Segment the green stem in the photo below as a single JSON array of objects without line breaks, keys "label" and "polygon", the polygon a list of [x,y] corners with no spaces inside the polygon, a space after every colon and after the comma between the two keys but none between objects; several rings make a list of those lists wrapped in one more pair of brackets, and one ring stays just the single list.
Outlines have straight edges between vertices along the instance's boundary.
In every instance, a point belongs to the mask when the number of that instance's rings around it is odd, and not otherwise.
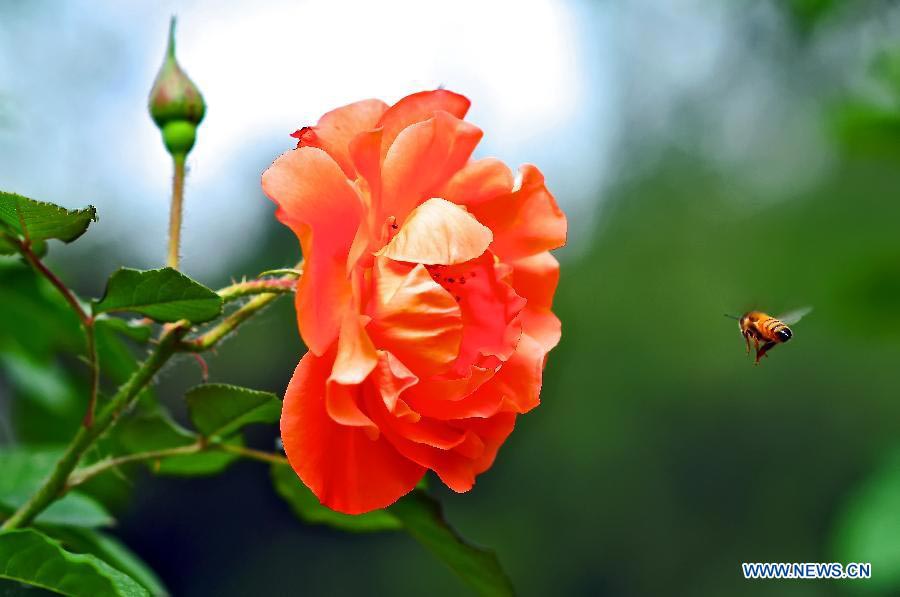
[{"label": "green stem", "polygon": [[280,294],[293,292],[296,287],[296,279],[286,277],[284,278],[268,279],[245,281],[233,284],[218,291],[219,296],[227,303],[246,296],[270,293]]},{"label": "green stem", "polygon": [[186,329],[179,323],[168,328],[153,351],[97,415],[91,427],[80,427],[67,449],[43,484],[32,497],[7,519],[0,530],[9,530],[29,525],[34,519],[39,514],[63,494],[69,477],[85,453],[93,444],[117,419],[120,414],[132,401],[176,351],[177,346]]},{"label": "green stem", "polygon": [[203,440],[187,445],[164,449],[131,454],[115,458],[108,458],[95,463],[89,466],[74,470],[69,477],[65,485],[65,492],[110,469],[119,467],[126,464],[148,460],[158,460],[163,458],[196,453],[204,450],[208,446]]},{"label": "green stem", "polygon": [[287,465],[288,461],[286,457],[276,454],[232,444],[226,444],[210,444],[211,448],[238,455],[242,457],[269,463]]},{"label": "green stem", "polygon": [[182,210],[184,189],[185,171],[185,155],[181,154],[174,154],[173,159],[174,168],[172,194],[170,213],[169,238],[168,248],[167,265],[177,270],[179,265],[180,235],[182,223]]},{"label": "green stem", "polygon": [[[99,363],[96,347],[94,318],[87,313],[76,296],[42,261],[32,250],[30,242],[27,238],[23,241],[14,238],[20,252],[36,271],[45,277],[60,293],[73,309],[85,331],[87,360],[90,371],[90,394],[83,422],[84,427],[90,427],[93,422],[93,416],[99,388]],[[26,230],[22,222],[23,230]]]},{"label": "green stem", "polygon": [[220,443],[210,443],[203,437],[193,443],[176,447],[136,453],[114,458],[108,458],[85,467],[74,470],[69,477],[64,488],[64,492],[70,490],[107,471],[124,465],[138,462],[149,461],[216,450],[233,454],[247,459],[282,465],[288,465],[287,459],[281,455],[236,445]]},{"label": "green stem", "polygon": [[245,296],[256,295],[251,300],[225,318],[218,324],[200,335],[186,340],[181,343],[180,350],[187,352],[203,352],[213,347],[239,326],[244,321],[263,309],[278,298],[282,294],[292,292],[296,289],[298,275],[302,275],[303,265],[302,259],[289,274],[280,278],[269,280],[261,280],[237,283],[219,290],[218,293],[226,303]]},{"label": "green stem", "polygon": [[91,427],[93,424],[94,415],[99,389],[99,379],[100,375],[96,344],[94,320],[90,318],[89,323],[85,323],[85,329],[88,357],[88,362],[90,369],[90,393],[85,415],[83,421],[83,427]]},{"label": "green stem", "polygon": [[59,291],[75,312],[82,324],[86,326],[90,325],[91,318],[84,309],[75,295],[41,260],[31,249],[30,242],[14,239],[18,246],[19,250],[29,263],[55,287]]},{"label": "green stem", "polygon": [[240,308],[223,319],[220,323],[198,336],[180,342],[179,350],[187,352],[202,352],[211,348],[233,331],[242,323],[279,298],[280,294],[267,293],[257,295]]}]

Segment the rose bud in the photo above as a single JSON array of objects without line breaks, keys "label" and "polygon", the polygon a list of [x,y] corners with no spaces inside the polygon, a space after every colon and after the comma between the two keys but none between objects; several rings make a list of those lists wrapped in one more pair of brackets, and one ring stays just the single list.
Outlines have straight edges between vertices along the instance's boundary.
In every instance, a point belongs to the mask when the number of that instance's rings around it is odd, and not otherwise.
[{"label": "rose bud", "polygon": [[175,18],[173,17],[170,24],[169,36],[165,59],[158,73],[149,97],[149,110],[153,119],[162,132],[163,140],[170,155],[183,157],[190,151],[194,144],[196,136],[196,127],[203,119],[206,107],[200,91],[178,64],[175,55]]}]

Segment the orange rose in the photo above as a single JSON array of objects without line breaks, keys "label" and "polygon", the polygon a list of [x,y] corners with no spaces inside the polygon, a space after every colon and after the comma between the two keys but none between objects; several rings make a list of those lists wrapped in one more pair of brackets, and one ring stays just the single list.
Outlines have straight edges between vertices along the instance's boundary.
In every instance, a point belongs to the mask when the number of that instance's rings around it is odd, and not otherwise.
[{"label": "orange rose", "polygon": [[361,513],[389,505],[411,490],[429,468],[457,493],[471,489],[478,474],[489,468],[518,416],[538,405],[545,355],[560,339],[560,323],[550,310],[558,278],[558,262],[547,252],[565,243],[566,220],[535,166],[523,166],[519,184],[506,166],[496,159],[468,160],[483,132],[463,119],[471,102],[459,94],[438,90],[410,95],[390,107],[378,100],[366,100],[328,112],[315,126],[297,130],[298,147],[280,156],[262,176],[262,189],[278,206],[275,216],[298,235],[306,265],[295,296],[299,330],[309,350],[297,367],[285,394],[281,426],[284,447],[292,467],[323,504],[344,513]]}]

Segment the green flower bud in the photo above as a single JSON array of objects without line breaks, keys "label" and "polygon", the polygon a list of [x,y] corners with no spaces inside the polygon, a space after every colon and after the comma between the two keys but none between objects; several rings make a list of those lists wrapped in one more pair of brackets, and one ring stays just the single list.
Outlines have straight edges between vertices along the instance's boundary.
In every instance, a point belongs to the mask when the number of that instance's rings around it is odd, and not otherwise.
[{"label": "green flower bud", "polygon": [[203,119],[206,107],[200,91],[180,67],[175,58],[175,18],[173,17],[170,24],[168,44],[164,61],[151,90],[149,100],[149,110],[153,119],[162,132],[164,142],[168,151],[174,156],[184,157],[193,147],[196,136],[196,127]]}]

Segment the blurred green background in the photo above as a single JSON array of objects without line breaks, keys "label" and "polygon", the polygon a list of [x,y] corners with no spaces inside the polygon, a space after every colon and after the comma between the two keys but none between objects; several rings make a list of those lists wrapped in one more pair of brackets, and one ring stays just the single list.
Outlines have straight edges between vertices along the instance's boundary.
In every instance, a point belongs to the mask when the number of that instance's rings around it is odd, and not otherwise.
[{"label": "blurred green background", "polygon": [[[250,3],[105,3],[3,2],[0,14],[0,188],[67,205],[97,204],[102,222],[72,247],[52,246],[49,262],[84,295],[96,295],[116,265],[154,266],[162,262],[168,166],[143,105],[161,56],[168,14],[181,14],[179,57],[210,103],[188,182],[185,269],[212,287],[297,260],[296,240],[274,220],[257,184],[260,171],[291,143],[286,135],[331,107],[373,94],[394,100],[409,91],[444,84],[473,98],[472,119],[487,132],[480,154],[539,164],[572,222],[555,309],[563,323],[563,341],[549,358],[540,408],[521,418],[495,464],[468,495],[439,490],[449,518],[464,536],[495,549],[522,595],[875,595],[900,593],[900,10],[896,3],[807,0],[735,3],[692,1],[465,3],[454,9],[379,2],[381,14],[361,36],[352,14],[372,9],[346,1],[327,19],[321,2],[289,3],[260,12]],[[405,535],[350,535],[298,523],[271,488],[266,467],[242,461],[217,478],[189,479],[140,477],[119,501],[117,534],[156,569],[175,595],[460,594],[464,585]],[[60,442],[77,426],[82,400],[67,380],[82,373],[63,328],[41,330],[12,290],[31,274],[3,260],[0,323],[0,432],[4,442]],[[209,359],[210,378],[282,393],[302,350],[289,300],[282,300]],[[815,310],[794,328],[795,338],[754,368],[734,322],[721,316],[755,307],[775,314],[807,304]],[[869,581],[744,581],[739,564],[745,562],[873,562]],[[180,393],[201,378],[196,363],[188,357],[165,370],[156,392],[181,417]],[[271,54],[259,35],[276,25],[280,10],[289,15],[292,55]],[[361,60],[370,47],[382,65],[375,75],[313,65],[318,61]],[[495,70],[514,66],[518,51],[531,52],[533,77],[511,77]],[[18,351],[24,346],[56,367],[57,375],[38,375]],[[334,40],[344,54],[321,58],[306,36]],[[448,10],[452,33],[435,33],[427,15]],[[249,443],[271,450],[277,430],[259,427]],[[230,101],[225,77],[245,93]],[[230,40],[243,48],[245,60],[223,46]]]}]

